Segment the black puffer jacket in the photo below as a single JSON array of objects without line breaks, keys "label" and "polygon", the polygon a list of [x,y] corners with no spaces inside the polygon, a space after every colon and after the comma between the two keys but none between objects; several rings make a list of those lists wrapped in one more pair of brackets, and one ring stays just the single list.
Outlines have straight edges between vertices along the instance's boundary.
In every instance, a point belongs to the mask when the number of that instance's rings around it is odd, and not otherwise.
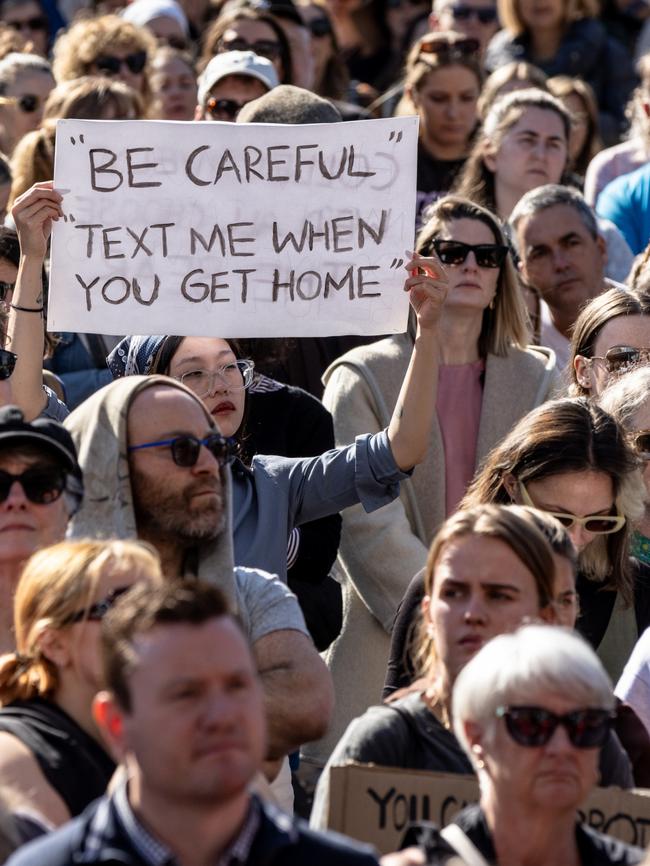
[{"label": "black puffer jacket", "polygon": [[490,42],[485,59],[488,72],[513,61],[526,61],[535,64],[549,76],[563,75],[580,78],[590,84],[594,91],[599,106],[601,131],[605,144],[609,146],[618,143],[625,124],[624,108],[637,81],[631,58],[620,43],[608,35],[602,23],[596,19],[586,18],[569,25],[559,49],[554,58],[548,61],[536,61],[531,55],[530,36],[525,33],[513,38],[506,30],[499,31]]}]

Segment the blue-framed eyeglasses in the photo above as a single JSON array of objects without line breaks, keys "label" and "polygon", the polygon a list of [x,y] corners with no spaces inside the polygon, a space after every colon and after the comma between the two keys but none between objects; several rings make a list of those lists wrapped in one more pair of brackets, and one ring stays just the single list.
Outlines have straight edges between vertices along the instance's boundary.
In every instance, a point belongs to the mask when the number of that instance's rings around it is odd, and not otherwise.
[{"label": "blue-framed eyeglasses", "polygon": [[131,452],[143,449],[158,447],[166,447],[171,449],[172,459],[177,466],[188,468],[194,466],[199,458],[201,446],[205,446],[215,458],[221,467],[231,463],[237,453],[237,441],[233,438],[227,438],[215,433],[201,439],[191,435],[180,436],[170,439],[144,443],[130,446],[127,451]]}]

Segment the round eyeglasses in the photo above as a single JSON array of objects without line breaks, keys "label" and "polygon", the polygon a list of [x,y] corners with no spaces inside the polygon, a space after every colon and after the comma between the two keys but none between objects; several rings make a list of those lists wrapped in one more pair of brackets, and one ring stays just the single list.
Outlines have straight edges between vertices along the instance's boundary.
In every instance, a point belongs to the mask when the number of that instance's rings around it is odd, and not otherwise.
[{"label": "round eyeglasses", "polygon": [[253,381],[254,361],[247,359],[243,359],[225,365],[215,370],[211,371],[200,369],[186,371],[179,376],[174,377],[188,387],[201,399],[219,390],[235,392],[247,389]]}]

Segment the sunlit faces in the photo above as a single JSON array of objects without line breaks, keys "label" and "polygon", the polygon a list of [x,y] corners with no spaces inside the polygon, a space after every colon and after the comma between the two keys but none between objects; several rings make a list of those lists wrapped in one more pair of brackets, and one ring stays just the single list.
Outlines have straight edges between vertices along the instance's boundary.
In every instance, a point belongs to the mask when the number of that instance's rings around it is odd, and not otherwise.
[{"label": "sunlit faces", "polygon": [[[211,373],[220,370],[225,366],[236,362],[237,358],[227,342],[223,339],[202,337],[188,337],[183,340],[170,362],[169,375],[175,378],[186,377],[182,380],[192,389],[192,378],[185,375],[200,369]],[[224,436],[233,436],[241,425],[245,404],[245,392],[242,387],[235,390],[228,387],[228,383],[215,377],[211,393],[201,398]]]},{"label": "sunlit faces", "polygon": [[[126,60],[142,53],[143,49],[138,44],[134,46],[108,49],[90,65],[89,74],[107,76],[118,80],[131,87],[139,93],[143,93],[145,85],[145,66],[139,72],[136,65],[135,70],[133,60]],[[104,57],[110,58],[110,67],[104,63]],[[118,67],[113,71],[113,61],[117,61]]]},{"label": "sunlit faces", "polygon": [[[7,84],[3,95],[15,101],[2,107],[1,117],[3,125],[8,126],[8,134],[14,146],[27,133],[38,128],[42,120],[44,104],[55,83],[53,78],[48,72],[32,70],[26,70],[17,74],[13,81]],[[30,97],[28,108],[33,106],[34,110],[25,111],[20,102],[22,97]]]},{"label": "sunlit faces", "polygon": [[518,11],[526,30],[538,30],[542,31],[559,30],[564,26],[566,14],[566,0],[518,0]]},{"label": "sunlit faces", "polygon": [[242,794],[261,765],[266,749],[263,697],[250,651],[238,626],[230,618],[220,617],[198,625],[182,624],[160,625],[135,639],[134,648],[137,660],[127,682],[133,705],[129,711],[118,710],[122,721],[113,744],[120,755],[126,757],[127,769],[133,773],[136,763],[140,789],[162,799],[190,805],[194,808],[229,801]]},{"label": "sunlit faces", "polygon": [[166,120],[193,120],[197,96],[197,84],[193,70],[182,58],[175,56],[163,57],[159,59],[155,59],[152,66],[151,85],[153,100],[153,113],[156,118]]},{"label": "sunlit faces", "polygon": [[574,628],[579,612],[579,600],[576,588],[576,577],[573,563],[565,557],[553,552],[553,558],[555,569],[555,575],[553,597],[553,605],[556,624],[570,628]]},{"label": "sunlit faces", "polygon": [[[473,748],[484,764],[482,772],[486,778],[486,791],[490,790],[490,800],[501,802],[517,802],[520,809],[532,812],[538,810],[562,812],[579,806],[596,783],[598,774],[599,748],[577,748],[572,745],[563,726],[559,725],[546,745],[537,747],[522,746],[515,742],[507,731],[505,720],[496,718],[476,727],[469,739]],[[527,690],[525,695],[512,695],[506,703],[513,705],[539,706],[560,716],[585,707],[570,697],[542,689]]]},{"label": "sunlit faces", "polygon": [[[89,700],[99,690],[104,687],[103,666],[101,647],[101,622],[94,620],[82,620],[63,629],[61,637],[65,640],[68,648],[68,664],[76,673],[79,684],[86,687],[89,692]],[[107,599],[113,591],[130,587],[140,580],[152,579],[152,575],[140,567],[126,569],[107,566],[97,582],[95,590],[90,600],[89,606]]]},{"label": "sunlit faces", "polygon": [[147,22],[146,26],[154,35],[159,42],[168,44],[180,48],[186,46],[187,42],[186,35],[179,21],[168,15],[162,15],[152,19]]},{"label": "sunlit faces", "polygon": [[323,8],[316,4],[308,4],[296,6],[304,22],[308,25],[314,22],[325,22],[322,28],[324,33],[311,33],[311,53],[314,65],[314,79],[317,85],[321,82],[326,71],[327,65],[334,51],[332,34],[326,30],[327,26],[331,26]]},{"label": "sunlit faces", "polygon": [[[534,506],[546,512],[568,514],[583,517],[590,515],[610,516],[616,512],[614,486],[611,476],[603,472],[591,470],[584,470],[559,473],[535,480],[526,481],[526,489]],[[567,531],[577,551],[581,552],[597,536],[576,522]]]},{"label": "sunlit faces", "polygon": [[562,121],[555,111],[535,107],[531,107],[524,110],[518,121],[506,132],[498,146],[488,145],[483,159],[487,169],[495,174],[495,182],[508,192],[509,196],[519,198],[527,191],[548,183],[559,183],[567,162],[567,138]]},{"label": "sunlit faces", "polygon": [[427,75],[419,89],[411,89],[410,94],[420,118],[422,140],[435,156],[436,147],[440,148],[445,158],[454,158],[449,149],[455,150],[458,159],[465,154],[470,136],[477,122],[476,105],[480,90],[480,84],[472,71],[462,65],[453,65],[440,68]]},{"label": "sunlit faces", "polygon": [[284,78],[285,72],[282,61],[281,52],[281,44],[275,31],[268,23],[260,20],[242,18],[233,22],[224,33],[219,43],[219,51],[242,50],[251,50],[258,54],[267,58],[273,63],[280,81]]},{"label": "sunlit faces", "polygon": [[[443,31],[454,31],[460,33],[469,38],[473,38],[479,40],[481,55],[483,55],[491,38],[499,28],[498,18],[496,14],[496,3],[492,0],[451,0],[439,13],[437,17],[437,26],[431,28]],[[494,19],[487,21],[481,21],[478,15],[479,11],[495,12]]]},{"label": "sunlit faces", "polygon": [[0,16],[0,21],[6,24],[21,35],[27,44],[31,42],[35,52],[43,57],[47,57],[48,33],[48,22],[40,3],[29,0],[16,0],[4,4]]},{"label": "sunlit faces", "polygon": [[[449,281],[449,291],[444,307],[480,311],[488,307],[495,295],[500,272],[499,268],[480,268],[476,262],[475,253],[471,250],[463,264],[455,266],[445,265],[445,271]],[[489,227],[484,222],[474,219],[464,218],[448,223],[437,237],[443,240],[454,240],[473,245],[482,244],[495,244],[499,242]]]},{"label": "sunlit faces", "polygon": [[589,123],[588,119],[587,108],[582,99],[577,93],[570,93],[561,97],[561,101],[570,113],[572,118],[572,122],[569,140],[569,153],[572,160],[575,160],[580,154],[587,140],[589,129]]},{"label": "sunlit faces", "polygon": [[517,225],[518,247],[520,251],[520,271],[526,283],[533,287],[552,309],[574,319],[584,303],[602,292],[606,254],[605,241],[599,236],[593,237],[577,210],[569,204],[556,204],[521,219]]},{"label": "sunlit faces", "polygon": [[614,377],[607,370],[605,364],[597,359],[602,358],[606,355],[607,351],[617,346],[622,346],[634,348],[650,348],[650,317],[640,315],[616,316],[607,322],[600,331],[594,344],[593,359],[587,359],[578,355],[574,361],[574,366],[578,380],[584,389],[589,390],[591,395],[598,397]]},{"label": "sunlit faces", "polygon": [[309,90],[313,89],[315,78],[315,67],[311,47],[312,42],[310,32],[306,26],[283,16],[279,16],[277,20],[288,42],[292,60],[294,85]]},{"label": "sunlit faces", "polygon": [[[133,501],[139,536],[153,543],[162,540],[176,539],[180,546],[215,539],[222,530],[225,515],[219,463],[206,447],[200,447],[197,463],[191,467],[176,466],[168,445],[129,452]],[[191,435],[201,440],[215,430],[204,407],[197,399],[175,387],[153,386],[138,393],[130,406],[128,421],[128,446],[172,439],[176,436]]]},{"label": "sunlit faces", "polygon": [[445,546],[435,568],[431,597],[424,598],[423,609],[425,618],[431,625],[435,637],[436,653],[452,682],[465,664],[488,641],[497,635],[514,630],[527,617],[537,617],[540,613],[538,592],[533,575],[507,544],[499,539],[470,535],[449,541]]},{"label": "sunlit faces", "polygon": [[243,106],[268,92],[267,86],[256,77],[241,75],[229,75],[218,82],[212,87],[204,105],[197,109],[197,119],[232,122],[236,120],[238,114]]},{"label": "sunlit faces", "polygon": [[[60,541],[64,538],[69,517],[64,495],[47,504],[37,504],[28,499],[21,485],[16,480],[11,487],[7,499],[0,503],[0,561],[11,562],[22,562],[37,550]],[[12,449],[12,454],[0,452],[0,470],[17,476],[31,467],[45,464],[50,467],[54,463],[38,456],[21,456]]]},{"label": "sunlit faces", "polygon": [[386,23],[391,36],[392,43],[398,50],[402,50],[408,35],[409,44],[413,44],[416,38],[412,32],[412,28],[416,21],[431,12],[431,3],[426,0],[393,0],[385,6]]}]

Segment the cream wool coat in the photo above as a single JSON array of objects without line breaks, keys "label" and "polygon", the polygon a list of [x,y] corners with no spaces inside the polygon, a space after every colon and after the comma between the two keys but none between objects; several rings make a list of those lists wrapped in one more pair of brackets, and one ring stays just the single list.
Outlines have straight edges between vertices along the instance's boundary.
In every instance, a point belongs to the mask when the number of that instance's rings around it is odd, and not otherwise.
[{"label": "cream wool coat", "polygon": [[[445,517],[445,463],[440,425],[434,420],[429,451],[410,479],[401,483],[400,498],[370,515],[357,506],[345,509],[336,575],[343,585],[343,631],[324,656],[335,681],[336,707],[333,722],[326,738],[303,748],[303,759],[309,763],[323,765],[350,721],[381,700],[391,633],[395,612],[412,577],[425,565],[429,544]],[[333,416],[336,446],[352,442],[358,433],[378,431],[388,425],[409,361],[414,341],[408,333],[354,349],[338,359],[324,373],[325,390],[323,401]],[[505,358],[489,354],[486,361],[484,390],[478,437],[477,466],[523,415],[550,398],[556,389],[555,354],[545,347],[530,347],[525,350],[513,348]]]}]

